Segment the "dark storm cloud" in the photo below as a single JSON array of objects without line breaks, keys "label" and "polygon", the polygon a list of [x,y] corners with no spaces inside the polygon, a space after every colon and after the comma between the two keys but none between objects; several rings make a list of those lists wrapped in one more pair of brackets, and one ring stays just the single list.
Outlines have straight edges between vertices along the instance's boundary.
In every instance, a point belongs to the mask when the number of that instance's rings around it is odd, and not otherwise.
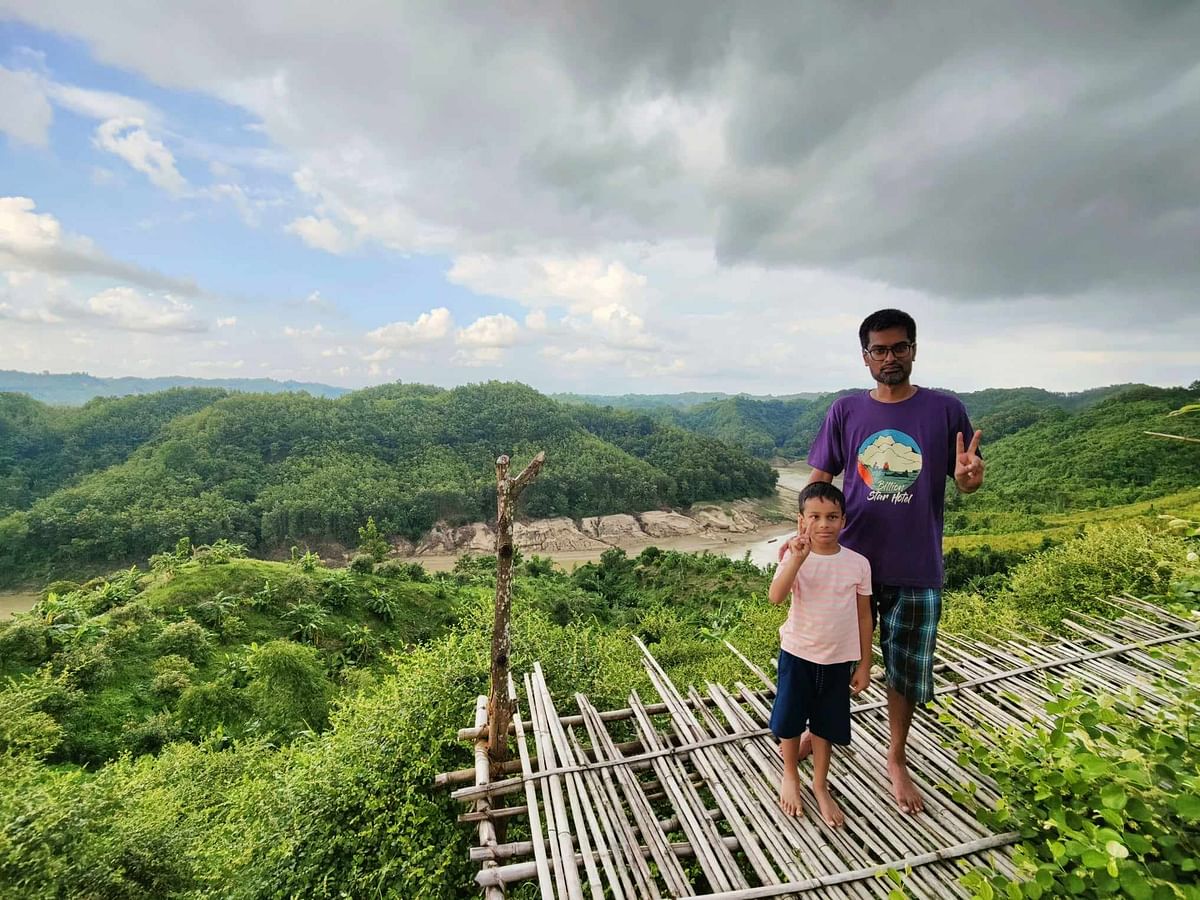
[{"label": "dark storm cloud", "polygon": [[1200,4],[1156,2],[962,3],[957,4],[645,2],[516,3],[475,9],[437,4],[207,3],[183,12],[177,5],[44,3],[0,0],[29,21],[84,37],[102,60],[143,71],[160,83],[212,92],[262,115],[267,132],[301,161],[313,199],[366,239],[418,250],[572,253],[622,241],[707,241],[722,263],[822,269],[962,299],[1031,296],[1179,297],[1200,275]]}]

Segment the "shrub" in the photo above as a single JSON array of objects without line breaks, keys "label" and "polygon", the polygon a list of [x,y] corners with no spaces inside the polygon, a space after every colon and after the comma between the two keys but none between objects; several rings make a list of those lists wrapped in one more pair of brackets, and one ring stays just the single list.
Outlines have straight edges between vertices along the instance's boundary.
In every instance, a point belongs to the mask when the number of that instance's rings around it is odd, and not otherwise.
[{"label": "shrub", "polygon": [[298,546],[291,546],[291,560],[300,570],[306,574],[310,574],[314,573],[321,568],[321,560],[319,555],[313,551],[307,550],[301,554]]},{"label": "shrub", "polygon": [[240,605],[240,599],[221,590],[214,596],[197,604],[194,608],[193,612],[196,618],[204,625],[210,628],[221,630],[228,620],[235,615],[237,609]]},{"label": "shrub", "polygon": [[369,661],[377,656],[382,647],[382,642],[380,638],[368,625],[350,625],[343,631],[341,638],[347,658],[359,664]]},{"label": "shrub", "polygon": [[154,677],[151,684],[152,690],[160,696],[173,698],[179,695],[190,686],[197,669],[187,658],[174,654],[157,658],[153,665]]},{"label": "shrub", "polygon": [[286,641],[272,641],[253,650],[248,659],[251,681],[247,689],[256,717],[265,733],[285,739],[304,729],[321,730],[327,723],[330,688],[321,659],[315,649]]},{"label": "shrub", "polygon": [[248,552],[245,545],[222,538],[215,541],[210,545],[202,545],[195,548],[191,554],[192,559],[201,566],[219,565],[228,563],[231,559],[245,558]]},{"label": "shrub", "polygon": [[[170,711],[164,711],[138,722],[129,724],[123,733],[121,739],[122,748],[135,755],[157,753],[168,744],[181,739],[183,730],[175,717]],[[182,674],[177,672],[168,674]]]},{"label": "shrub", "polygon": [[374,588],[370,592],[364,604],[368,609],[385,621],[390,622],[394,619],[400,608],[400,601],[390,591]]},{"label": "shrub", "polygon": [[135,600],[109,610],[109,622],[114,625],[136,624],[141,625],[151,621],[154,617],[153,611],[143,602]]},{"label": "shrub", "polygon": [[524,563],[522,569],[523,574],[532,578],[540,578],[554,574],[555,566],[553,559],[550,557],[533,554]]},{"label": "shrub", "polygon": [[101,686],[111,678],[114,670],[113,663],[109,655],[107,645],[102,642],[75,646],[57,656],[53,663],[71,685],[81,689],[93,689]]},{"label": "shrub", "polygon": [[283,622],[288,626],[290,636],[301,642],[315,644],[320,640],[322,633],[328,622],[328,615],[320,606],[313,603],[302,602],[289,609],[282,617]]},{"label": "shrub", "polygon": [[360,574],[371,574],[375,565],[375,558],[369,554],[360,553],[353,556],[348,567],[353,571]]},{"label": "shrub", "polygon": [[5,712],[0,718],[0,750],[40,758],[52,754],[62,742],[63,732],[59,722],[79,701],[80,693],[62,676],[52,676],[48,670],[44,669],[33,675],[11,681],[6,689],[0,692],[0,706]]},{"label": "shrub", "polygon": [[1165,593],[1175,572],[1183,567],[1186,556],[1186,545],[1182,539],[1173,535],[1153,532],[1134,522],[1116,525],[1091,527],[1079,538],[1034,554],[1010,571],[1008,595],[1020,610],[1044,624],[1055,626],[1068,611],[1078,609],[1104,616],[1114,615],[1111,607],[1097,599],[1125,592],[1141,595]]},{"label": "shrub", "polygon": [[359,544],[358,549],[359,553],[369,555],[377,562],[384,560],[390,549],[389,542],[380,534],[373,516],[369,516],[366,525],[359,528],[358,533]]},{"label": "shrub", "polygon": [[176,715],[182,734],[194,738],[200,738],[218,729],[231,734],[239,734],[250,714],[250,704],[244,691],[234,686],[231,679],[223,677],[203,684],[194,684],[183,691],[176,707]]},{"label": "shrub", "polygon": [[383,577],[401,579],[416,582],[429,582],[429,574],[421,563],[414,562],[405,562],[401,560],[389,560],[375,566],[374,573]]},{"label": "shrub", "polygon": [[320,605],[330,609],[340,609],[346,606],[354,596],[357,586],[354,576],[350,571],[344,569],[327,572],[320,587]]},{"label": "shrub", "polygon": [[[960,724],[960,738],[966,746],[959,758],[995,781],[1004,796],[996,811],[978,808],[977,815],[995,831],[1019,831],[1024,841],[1013,855],[1022,884],[1016,885],[989,869],[977,869],[963,881],[978,896],[1145,898],[1194,896],[1200,847],[1200,798],[1196,774],[1200,769],[1200,720],[1195,715],[1200,693],[1194,674],[1200,670],[1200,649],[1179,645],[1167,652],[1177,654],[1175,674],[1194,673],[1190,681],[1160,681],[1161,694],[1170,698],[1164,708],[1142,704],[1134,686],[1116,695],[1097,693],[1088,685],[1049,685],[1056,698],[1044,705],[1053,727],[972,730]],[[953,703],[942,717],[953,722]]]},{"label": "shrub", "polygon": [[0,625],[0,670],[6,668],[10,661],[36,665],[48,659],[51,651],[49,629],[46,624],[28,615],[21,615],[10,622]]},{"label": "shrub", "polygon": [[166,626],[155,641],[155,648],[161,654],[176,654],[194,662],[199,662],[206,658],[210,647],[210,641],[208,633],[201,625],[189,617],[183,620]]},{"label": "shrub", "polygon": [[0,722],[0,744],[7,752],[25,755],[39,759],[48,756],[58,747],[62,740],[62,727],[47,713],[34,710],[25,710],[7,714]]}]

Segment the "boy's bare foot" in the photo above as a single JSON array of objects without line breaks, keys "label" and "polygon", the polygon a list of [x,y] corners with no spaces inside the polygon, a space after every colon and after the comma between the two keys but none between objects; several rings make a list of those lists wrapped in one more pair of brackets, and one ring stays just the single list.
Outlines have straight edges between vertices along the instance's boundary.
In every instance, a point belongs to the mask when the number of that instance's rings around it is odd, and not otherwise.
[{"label": "boy's bare foot", "polygon": [[844,823],[844,816],[839,806],[830,793],[826,785],[818,786],[814,784],[813,789],[822,817],[828,826],[835,828],[841,827]]},{"label": "boy's bare foot", "polygon": [[798,773],[794,770],[790,773],[785,772],[782,779],[780,788],[779,803],[781,809],[787,816],[803,816],[804,812],[800,794],[800,785]]},{"label": "boy's bare foot", "polygon": [[893,793],[901,813],[914,814],[922,812],[924,807],[922,798],[911,778],[904,763],[889,758],[887,766],[892,785]]},{"label": "boy's bare foot", "polygon": [[812,739],[809,731],[805,730],[801,736],[798,752],[798,759],[803,760],[812,754]]}]

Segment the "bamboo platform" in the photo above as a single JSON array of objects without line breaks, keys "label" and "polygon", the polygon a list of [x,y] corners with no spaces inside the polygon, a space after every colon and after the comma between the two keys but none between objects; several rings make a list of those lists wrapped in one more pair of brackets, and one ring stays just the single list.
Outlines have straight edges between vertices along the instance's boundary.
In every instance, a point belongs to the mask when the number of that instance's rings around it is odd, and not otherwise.
[{"label": "bamboo platform", "polygon": [[[1150,651],[1154,646],[1200,639],[1200,625],[1130,596],[1109,600],[1121,613],[1115,621],[1078,613],[1064,623],[1070,637],[1045,635],[1045,644],[1010,635],[987,645],[952,634],[939,634],[936,702],[916,716],[909,741],[910,768],[927,806],[921,815],[901,814],[892,800],[885,765],[888,731],[884,690],[878,681],[853,704],[853,745],[835,750],[829,780],[845,814],[845,827],[833,830],[822,823],[810,790],[802,791],[806,816],[794,819],[781,813],[777,800],[782,761],[767,726],[774,689],[770,675],[726,643],[745,664],[751,684],[678,689],[645,645],[637,641],[657,698],[649,702],[633,692],[625,709],[599,712],[582,693],[573,698],[578,711],[561,715],[548,689],[540,663],[524,676],[524,698],[511,723],[518,756],[506,768],[515,775],[491,780],[486,751],[486,698],[479,699],[475,724],[459,733],[476,744],[476,768],[438,776],[441,785],[469,782],[451,795],[472,807],[460,820],[478,826],[479,841],[470,854],[481,866],[476,880],[488,898],[503,897],[509,885],[534,880],[542,898],[747,898],[803,895],[824,898],[886,897],[896,886],[883,872],[902,873],[904,893],[913,899],[969,896],[956,882],[964,868],[985,864],[1011,875],[1014,834],[989,834],[969,811],[951,800],[951,791],[973,784],[976,802],[993,807],[998,798],[994,784],[958,763],[953,732],[935,713],[948,701],[956,718],[970,725],[1045,727],[1044,703],[1053,698],[1052,681],[1068,677],[1097,692],[1116,693],[1136,685],[1144,709],[1166,704],[1162,686],[1187,677]],[[496,827],[500,822],[522,821],[530,839],[499,842]],[[508,677],[509,697],[517,699],[516,684]]]}]

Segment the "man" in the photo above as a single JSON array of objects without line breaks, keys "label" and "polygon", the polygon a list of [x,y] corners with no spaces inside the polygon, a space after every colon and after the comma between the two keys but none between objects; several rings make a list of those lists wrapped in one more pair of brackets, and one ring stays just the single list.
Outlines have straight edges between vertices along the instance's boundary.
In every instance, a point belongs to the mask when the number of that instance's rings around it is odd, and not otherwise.
[{"label": "man", "polygon": [[900,811],[915,814],[923,809],[922,799],[908,772],[906,744],[915,707],[933,699],[933,659],[943,580],[942,538],[946,477],[952,477],[960,493],[974,493],[983,483],[984,462],[977,451],[982,432],[973,431],[963,404],[954,397],[911,384],[910,377],[916,354],[916,327],[911,315],[887,308],[866,317],[859,330],[863,360],[877,385],[871,391],[839,398],[830,409],[808,455],[812,481],[829,481],[844,471],[847,523],[840,542],[869,558],[873,575],[872,612],[879,622],[881,652],[885,661],[890,738],[887,768]]}]

